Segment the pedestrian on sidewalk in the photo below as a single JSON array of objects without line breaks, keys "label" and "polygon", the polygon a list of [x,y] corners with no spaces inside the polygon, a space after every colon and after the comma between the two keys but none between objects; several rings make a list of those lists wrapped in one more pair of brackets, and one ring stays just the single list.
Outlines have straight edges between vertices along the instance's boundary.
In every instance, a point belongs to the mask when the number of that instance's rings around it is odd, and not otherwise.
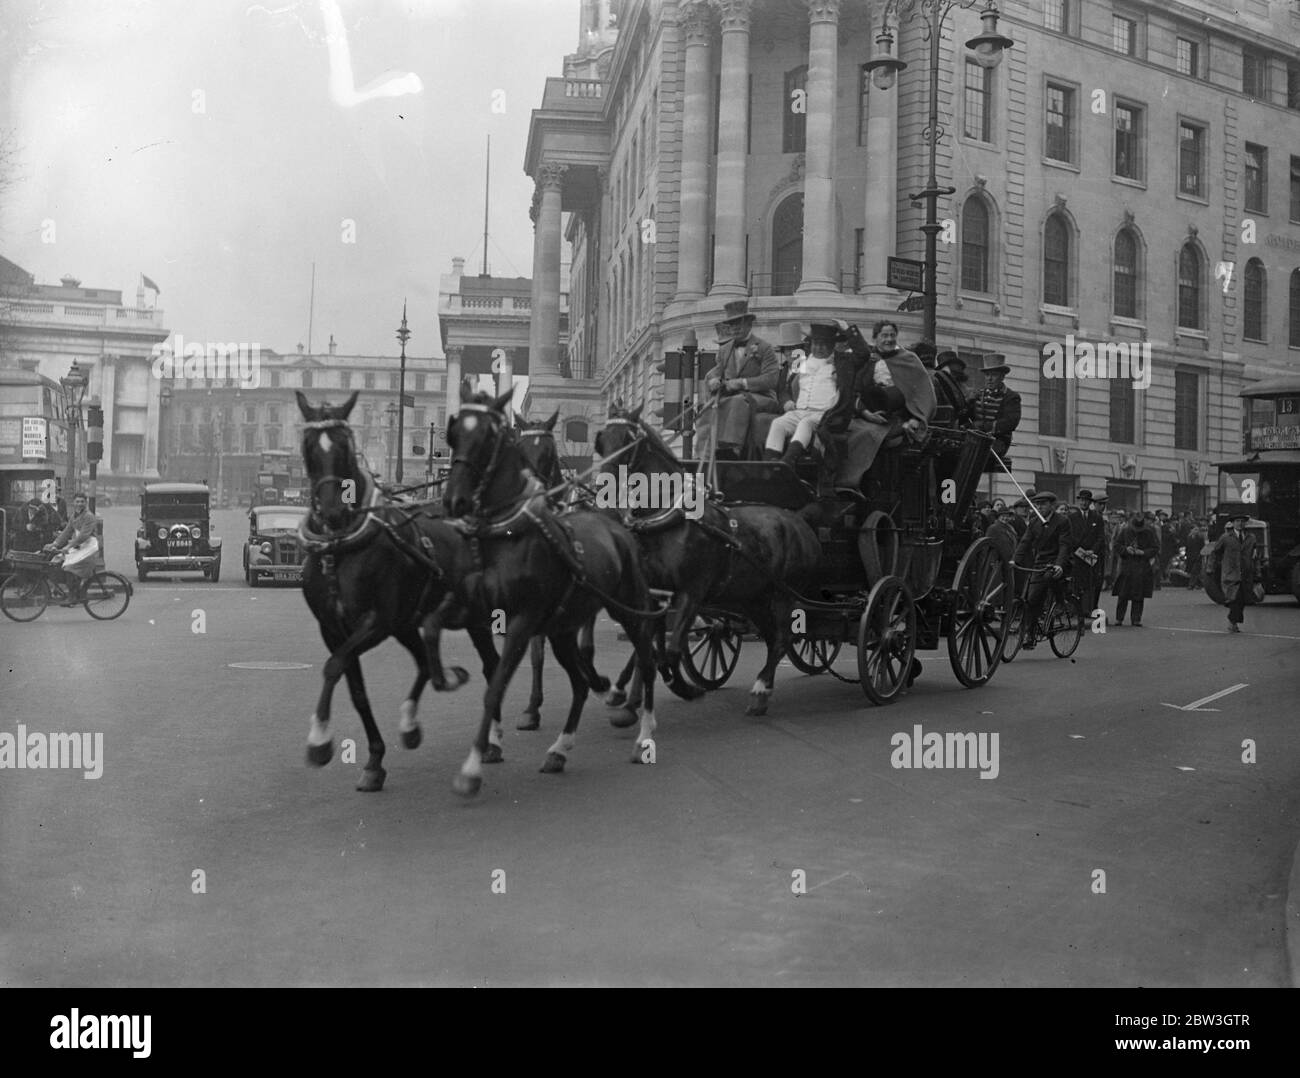
[{"label": "pedestrian on sidewalk", "polygon": [[1111,594],[1117,598],[1116,624],[1123,625],[1130,601],[1132,604],[1132,625],[1140,628],[1145,599],[1152,597],[1155,580],[1155,566],[1159,553],[1158,542],[1151,527],[1147,525],[1144,513],[1140,510],[1133,514],[1131,521],[1121,529],[1116,539],[1116,551],[1118,558],[1118,570]]},{"label": "pedestrian on sidewalk", "polygon": [[1247,513],[1237,513],[1230,517],[1229,526],[1219,538],[1212,551],[1212,561],[1221,565],[1220,583],[1229,607],[1228,612],[1229,633],[1240,633],[1240,624],[1244,619],[1244,605],[1253,585],[1254,567],[1255,537],[1246,532],[1244,526],[1249,519]]}]

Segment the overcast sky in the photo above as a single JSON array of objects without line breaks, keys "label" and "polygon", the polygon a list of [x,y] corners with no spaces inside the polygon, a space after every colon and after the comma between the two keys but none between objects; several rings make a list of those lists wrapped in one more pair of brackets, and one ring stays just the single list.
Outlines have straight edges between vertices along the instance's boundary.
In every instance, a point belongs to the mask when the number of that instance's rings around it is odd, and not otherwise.
[{"label": "overcast sky", "polygon": [[[0,210],[0,252],[49,284],[70,273],[86,286],[120,289],[131,306],[140,271],[159,284],[167,328],[192,340],[246,341],[288,353],[307,338],[311,262],[317,262],[313,348],[322,353],[332,332],[343,354],[394,354],[403,296],[409,297],[410,355],[441,355],[436,316],[438,278],[460,254],[473,274],[481,267],[485,137],[492,135],[491,272],[499,276],[532,275],[531,181],[522,171],[530,111],[540,104],[545,77],[561,75],[563,55],[577,48],[579,0],[303,0],[254,4],[224,0],[2,0],[0,27],[0,127],[11,132],[18,155]],[[419,92],[356,100],[373,87],[409,90],[419,82]],[[338,10],[344,33],[327,42],[329,10]],[[343,219],[355,220],[355,244],[343,243]],[[54,221],[54,243],[41,242],[46,220]],[[504,113],[491,110],[497,90],[504,91]],[[340,63],[342,36],[352,63]]]}]

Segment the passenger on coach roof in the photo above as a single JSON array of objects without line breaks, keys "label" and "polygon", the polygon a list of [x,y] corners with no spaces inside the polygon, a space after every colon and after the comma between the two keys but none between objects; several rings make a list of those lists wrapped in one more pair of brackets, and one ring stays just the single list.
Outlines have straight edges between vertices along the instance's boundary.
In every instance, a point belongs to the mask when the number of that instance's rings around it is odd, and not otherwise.
[{"label": "passenger on coach roof", "polygon": [[792,466],[811,448],[818,424],[837,398],[834,355],[836,341],[842,332],[847,332],[847,325],[828,322],[814,322],[811,326],[811,355],[805,357],[792,380],[792,399],[784,403],[784,413],[772,423],[765,443],[765,456],[769,459],[779,459]]},{"label": "passenger on coach roof", "polygon": [[[810,350],[810,341],[799,322],[785,322],[780,324],[776,348],[779,363],[776,395],[780,412],[785,412],[787,403],[793,401],[791,390],[791,367],[793,359],[806,357]],[[754,445],[766,445],[770,428],[778,417],[778,412],[758,412],[751,419],[751,440]]]},{"label": "passenger on coach roof", "polygon": [[727,302],[725,323],[732,328],[732,337],[720,346],[716,368],[706,378],[706,388],[709,394],[718,398],[718,405],[704,414],[697,425],[697,435],[702,453],[707,453],[716,427],[718,460],[739,460],[749,444],[751,421],[754,413],[779,411],[776,394],[779,363],[771,344],[751,332],[756,317],[748,311],[747,300]]}]

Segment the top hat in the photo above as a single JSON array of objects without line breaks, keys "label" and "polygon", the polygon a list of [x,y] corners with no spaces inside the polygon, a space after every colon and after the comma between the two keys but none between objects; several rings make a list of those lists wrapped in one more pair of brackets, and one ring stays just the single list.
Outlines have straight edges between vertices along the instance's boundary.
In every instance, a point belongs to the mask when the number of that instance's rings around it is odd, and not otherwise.
[{"label": "top hat", "polygon": [[795,348],[804,346],[805,336],[801,324],[797,322],[782,322],[779,327],[777,348]]},{"label": "top hat", "polygon": [[1087,489],[1080,489],[1076,495],[1076,500],[1083,499],[1093,500],[1093,496],[1091,491]]},{"label": "top hat", "polygon": [[1045,491],[1034,494],[1031,500],[1036,503],[1043,502],[1055,503],[1057,500],[1057,495],[1050,491]]},{"label": "top hat", "polygon": [[987,353],[982,355],[982,373],[990,373],[998,371],[1008,372],[1011,368],[1006,362],[1006,358],[1005,354],[997,353]]},{"label": "top hat", "polygon": [[727,316],[722,321],[727,324],[733,324],[738,323],[745,319],[754,319],[756,316],[748,310],[748,301],[743,299],[726,302],[724,308]]},{"label": "top hat", "polygon": [[839,330],[837,325],[833,322],[812,322],[810,326],[810,336],[813,343],[821,343],[834,344]]},{"label": "top hat", "polygon": [[964,370],[967,365],[965,361],[961,359],[957,352],[952,350],[944,350],[937,354],[935,362],[938,369],[949,365],[959,367]]}]

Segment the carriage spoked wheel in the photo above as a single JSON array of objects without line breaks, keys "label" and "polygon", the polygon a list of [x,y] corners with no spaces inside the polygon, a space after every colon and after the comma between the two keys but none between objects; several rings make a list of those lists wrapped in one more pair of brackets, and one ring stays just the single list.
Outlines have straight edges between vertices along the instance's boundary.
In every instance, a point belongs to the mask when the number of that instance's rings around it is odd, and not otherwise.
[{"label": "carriage spoked wheel", "polygon": [[1084,623],[1080,601],[1075,596],[1069,595],[1064,600],[1053,604],[1048,625],[1048,636],[1051,649],[1058,657],[1067,658],[1076,650],[1084,632]]},{"label": "carriage spoked wheel", "polygon": [[860,620],[858,642],[858,669],[863,692],[874,705],[891,704],[906,688],[910,681],[916,642],[916,614],[914,602],[906,583],[900,577],[886,576],[873,587]]},{"label": "carriage spoked wheel", "polygon": [[947,644],[951,666],[959,681],[966,687],[979,687],[988,681],[1005,655],[1005,635],[1008,630],[1008,620],[1003,613],[1012,600],[1006,583],[1005,562],[990,538],[981,537],[970,546],[959,563],[954,579],[950,622]]},{"label": "carriage spoked wheel", "polygon": [[22,622],[32,621],[44,612],[50,600],[49,585],[42,574],[29,571],[20,571],[5,577],[0,584],[0,610],[12,620]]},{"label": "carriage spoked wheel", "polygon": [[802,635],[795,635],[787,646],[785,654],[795,668],[807,675],[814,676],[827,672],[838,656],[842,646],[842,640],[815,639]]},{"label": "carriage spoked wheel", "polygon": [[692,682],[705,690],[716,690],[726,683],[736,668],[743,639],[744,623],[726,616],[699,615],[688,633],[682,657],[682,668]]}]

